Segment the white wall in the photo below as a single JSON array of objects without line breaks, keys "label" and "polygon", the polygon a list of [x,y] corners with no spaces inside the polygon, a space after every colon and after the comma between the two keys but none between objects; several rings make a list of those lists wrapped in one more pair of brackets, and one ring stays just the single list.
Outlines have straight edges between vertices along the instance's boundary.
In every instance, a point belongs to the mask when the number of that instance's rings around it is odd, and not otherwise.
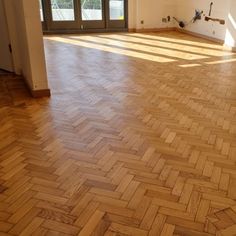
[{"label": "white wall", "polygon": [[[223,19],[226,21],[226,25],[221,25],[217,22],[209,21],[205,21],[203,15],[202,19],[193,24],[189,24],[185,29],[189,31],[193,32],[217,39],[225,42],[225,44],[232,47],[236,47],[236,0],[129,0],[129,29],[155,29],[171,27],[178,27],[178,24],[173,20],[173,16],[187,23],[192,19],[195,13],[195,9],[203,11],[205,15],[209,15],[210,3],[213,2],[212,14],[211,17]],[[166,18],[167,16],[171,16],[171,22],[167,23],[162,23],[162,18]],[[143,19],[144,24],[140,24]]]},{"label": "white wall", "polygon": [[230,7],[229,12],[227,16],[227,25],[226,32],[225,43],[230,46],[232,47],[236,47],[236,0],[231,0],[230,3]]},{"label": "white wall", "polygon": [[39,9],[39,4],[38,0],[5,0],[5,5],[10,36],[11,41],[13,50],[13,57],[15,72],[23,75],[31,90],[41,90],[48,89],[44,51],[43,44],[43,37]]},{"label": "white wall", "polygon": [[[173,17],[175,11],[174,6],[174,0],[129,0],[129,29],[152,29],[159,28],[172,27],[173,25],[173,21],[171,18],[171,22],[165,23],[162,22],[162,18],[167,18],[165,17],[169,16]],[[144,24],[141,24],[141,21],[144,21]]]},{"label": "white wall", "polygon": [[[180,0],[176,0],[175,5],[176,12],[175,14],[178,19],[187,22],[194,16],[195,9],[203,10],[205,15],[209,15],[210,3],[213,2],[212,14],[211,17],[218,18],[226,20],[226,25],[221,25],[217,22],[208,21],[208,22],[204,20],[204,15],[202,19],[193,24],[189,24],[185,29],[196,33],[215,38],[226,42],[227,45],[231,46],[235,46],[235,42],[231,39],[230,41],[229,31],[235,39],[235,32],[236,28],[232,24],[229,19],[229,13],[230,11],[233,18],[234,16],[234,21],[236,21],[236,1],[234,0]],[[225,41],[227,35],[228,35],[228,39]]]},{"label": "white wall", "polygon": [[128,3],[128,28],[131,29],[136,29],[137,27],[137,0],[129,0]]}]

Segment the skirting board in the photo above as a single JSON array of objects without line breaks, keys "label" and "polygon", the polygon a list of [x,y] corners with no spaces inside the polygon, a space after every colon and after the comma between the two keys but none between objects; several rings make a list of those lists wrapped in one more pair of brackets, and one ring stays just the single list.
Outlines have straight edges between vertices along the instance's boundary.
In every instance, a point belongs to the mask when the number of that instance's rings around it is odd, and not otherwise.
[{"label": "skirting board", "polygon": [[224,48],[233,52],[236,52],[236,47],[229,47],[231,46],[224,45],[224,42],[223,40],[217,39],[213,37],[208,36],[194,32],[183,29],[177,28],[176,27],[176,31],[187,34],[197,37],[208,40],[212,42],[218,43],[223,45],[225,46],[223,47],[226,47]]},{"label": "skirting board", "polygon": [[30,90],[30,92],[33,98],[39,98],[46,97],[50,97],[51,95],[50,89],[44,89],[42,90]]},{"label": "skirting board", "polygon": [[23,76],[23,79],[25,83],[25,84],[29,91],[32,97],[35,98],[49,97],[51,96],[51,92],[50,89],[46,89],[32,90],[31,86],[30,86],[27,81]]},{"label": "skirting board", "polygon": [[[204,39],[208,40],[212,42],[219,43],[223,45],[224,45],[224,41],[219,39],[213,38],[215,37],[211,37],[201,34],[197,33],[183,29],[178,28],[174,27],[171,27],[167,28],[156,28],[138,29],[129,29],[128,32],[133,33],[131,32],[142,33],[159,32],[172,31],[176,31],[187,34]],[[236,47],[230,47],[226,45],[225,44],[225,48],[231,51],[236,52]]]},{"label": "skirting board", "polygon": [[222,44],[224,44],[224,41],[219,39],[217,39],[213,37],[208,36],[201,34],[190,31],[184,29],[176,28],[176,31],[187,34],[197,37],[201,38],[214,42]]},{"label": "skirting board", "polygon": [[173,31],[176,29],[173,27],[169,27],[167,28],[150,28],[142,29],[138,29],[132,28],[134,29],[128,29],[128,32],[133,33],[131,32],[140,33],[145,33],[158,32]]}]

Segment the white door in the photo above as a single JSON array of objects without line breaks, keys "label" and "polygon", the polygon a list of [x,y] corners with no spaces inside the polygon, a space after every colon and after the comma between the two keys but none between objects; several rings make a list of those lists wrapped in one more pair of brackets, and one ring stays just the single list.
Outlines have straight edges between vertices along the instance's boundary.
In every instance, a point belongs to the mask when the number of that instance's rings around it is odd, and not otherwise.
[{"label": "white door", "polygon": [[0,0],[0,69],[2,69],[13,72],[13,68],[12,57],[9,47],[10,43],[9,37],[7,24],[5,12],[3,2],[3,0]]}]

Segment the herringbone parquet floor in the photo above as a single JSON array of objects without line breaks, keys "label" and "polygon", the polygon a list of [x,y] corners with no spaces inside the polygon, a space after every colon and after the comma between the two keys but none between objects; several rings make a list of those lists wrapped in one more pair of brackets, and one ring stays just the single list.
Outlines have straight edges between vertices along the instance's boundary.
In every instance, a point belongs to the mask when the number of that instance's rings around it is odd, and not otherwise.
[{"label": "herringbone parquet floor", "polygon": [[109,236],[113,235],[186,236],[227,236],[236,235],[236,62],[236,55],[223,49],[220,45],[175,32],[152,34],[112,34],[45,37],[45,43],[48,72],[52,94],[52,98],[30,99],[21,79],[6,77],[0,79],[0,230],[0,235],[50,235]]}]

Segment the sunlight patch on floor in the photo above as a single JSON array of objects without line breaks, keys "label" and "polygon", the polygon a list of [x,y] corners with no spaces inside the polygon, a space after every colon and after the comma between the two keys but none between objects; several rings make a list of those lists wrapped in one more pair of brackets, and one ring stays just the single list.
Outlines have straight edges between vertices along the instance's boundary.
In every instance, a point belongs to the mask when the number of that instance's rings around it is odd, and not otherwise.
[{"label": "sunlight patch on floor", "polygon": [[[223,46],[218,44],[213,43],[199,42],[188,40],[178,38],[180,37],[176,38],[163,36],[151,34],[146,34],[134,33],[133,36],[142,37],[146,39],[151,39],[167,41],[168,42],[179,43],[187,45],[194,45],[196,46],[209,48],[221,50],[223,49]],[[198,40],[201,41],[201,39]],[[228,53],[230,53],[229,51]]]},{"label": "sunlight patch on floor", "polygon": [[[150,46],[159,47],[164,47],[164,48],[177,50],[185,52],[187,56],[191,51],[191,55],[197,54],[209,56],[221,56],[232,55],[232,53],[228,51],[218,50],[202,47],[198,45],[198,47],[195,45],[183,45],[179,44],[176,42],[167,42],[169,41],[164,42],[161,40],[153,40],[145,39],[145,44],[150,44]],[[144,41],[142,38],[134,37],[131,35],[99,35],[98,37],[104,38],[108,38],[116,40],[116,39],[121,40],[123,40],[132,43],[142,44]]]},{"label": "sunlight patch on floor", "polygon": [[106,45],[111,47],[113,46],[118,47],[122,47],[134,50],[141,51],[145,53],[155,54],[168,57],[181,59],[188,60],[195,60],[207,58],[206,56],[193,54],[190,50],[187,52],[176,51],[176,50],[157,47],[150,45],[151,46],[141,45],[133,42],[125,41],[121,42],[121,41],[116,40],[116,38],[111,38],[113,37],[107,39],[106,36],[99,38],[101,37],[91,36],[84,36],[80,37],[76,36],[71,36],[70,39],[75,39],[80,41],[82,40],[86,41],[86,40],[92,43],[101,44],[106,44]]},{"label": "sunlight patch on floor", "polygon": [[178,65],[183,68],[196,67],[201,66],[201,64],[186,64],[182,65]]},{"label": "sunlight patch on floor", "polygon": [[215,61],[210,62],[206,62],[206,64],[212,65],[213,64],[221,64],[225,63],[236,62],[236,58],[232,59],[227,59]]},{"label": "sunlight patch on floor", "polygon": [[90,42],[86,42],[62,37],[45,37],[46,39],[59,42],[64,43],[75,45],[92,49],[94,49],[109,52],[127,56],[130,56],[136,58],[148,60],[157,62],[162,63],[172,62],[176,61],[176,60],[164,57],[157,56],[149,54],[142,53],[128,50],[126,49],[122,49],[109,46],[105,45],[98,44]]}]

